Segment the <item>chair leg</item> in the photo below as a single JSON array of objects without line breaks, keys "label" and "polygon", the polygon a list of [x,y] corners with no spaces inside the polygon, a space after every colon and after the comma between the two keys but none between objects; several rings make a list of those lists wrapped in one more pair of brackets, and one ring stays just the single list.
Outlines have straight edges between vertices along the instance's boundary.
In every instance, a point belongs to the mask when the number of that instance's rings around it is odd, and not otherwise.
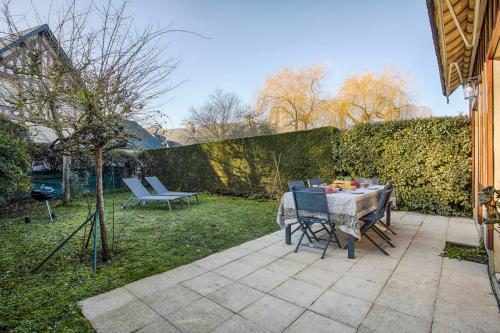
[{"label": "chair leg", "polygon": [[[306,226],[306,227],[310,232],[312,235],[312,237],[316,240],[314,241],[318,241],[319,243],[319,239],[316,237],[315,232],[313,232],[309,224],[309,222]],[[309,240],[311,241],[310,238]]]},{"label": "chair leg", "polygon": [[123,209],[127,208],[130,201],[133,200],[133,196],[131,196],[131,198],[130,196],[124,204],[122,204],[122,209]]},{"label": "chair leg", "polygon": [[394,235],[397,235],[397,233],[392,230],[387,224],[382,221],[379,222],[390,232]]},{"label": "chair leg", "polygon": [[328,248],[329,244],[330,243],[333,231],[333,227],[329,232],[328,234],[329,236],[325,246],[322,253],[321,258],[322,259],[324,259],[326,252]]},{"label": "chair leg", "polygon": [[380,236],[389,241],[392,241],[392,239],[385,233],[375,225],[374,226],[373,224],[372,229],[376,229],[378,232]]},{"label": "chair leg", "polygon": [[[307,229],[307,227],[305,223],[299,221],[300,226],[294,231],[294,233],[298,229],[300,228],[301,230],[306,231]],[[311,244],[312,242],[312,240],[309,235],[307,231],[306,234],[305,234],[308,239]]]},{"label": "chair leg", "polygon": [[320,232],[325,231],[328,233],[331,232],[323,225],[321,225],[321,229],[318,230],[313,233],[316,234]]},{"label": "chair leg", "polygon": [[370,237],[366,234],[364,234],[365,237],[381,251],[386,255],[389,256],[389,254],[378,244]]},{"label": "chair leg", "polygon": [[307,226],[303,228],[303,232],[298,242],[294,251],[296,253],[297,253],[299,246],[300,246],[304,236],[307,232]]},{"label": "chair leg", "polygon": [[379,235],[384,241],[388,243],[391,247],[395,248],[395,247],[390,240],[390,239],[385,238],[388,237],[382,233],[379,229],[374,226],[373,225],[372,229],[375,233]]},{"label": "chair leg", "polygon": [[[300,230],[303,230],[304,228],[299,222],[299,226],[292,231],[291,231],[290,236],[294,234],[296,232]],[[308,238],[309,242],[313,243],[312,242],[312,239],[310,237],[308,233],[306,233],[306,237]],[[291,226],[290,225],[290,230],[291,230]]]},{"label": "chair leg", "polygon": [[170,211],[172,211],[172,208],[169,200],[167,200],[167,204]]},{"label": "chair leg", "polygon": [[[294,234],[296,231],[301,230],[302,230],[301,226],[300,225],[296,228],[294,228],[296,229],[292,231],[291,234]],[[291,229],[291,226],[290,227]]]}]

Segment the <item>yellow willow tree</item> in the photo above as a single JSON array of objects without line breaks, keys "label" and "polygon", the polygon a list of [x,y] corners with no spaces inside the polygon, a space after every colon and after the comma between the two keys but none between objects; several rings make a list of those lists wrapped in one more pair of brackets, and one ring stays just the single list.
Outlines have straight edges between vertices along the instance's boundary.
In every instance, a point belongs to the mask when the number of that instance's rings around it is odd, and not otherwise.
[{"label": "yellow willow tree", "polygon": [[323,66],[318,65],[313,67],[305,67],[298,69],[285,68],[268,78],[266,80],[262,89],[260,90],[258,98],[258,110],[268,116],[270,124],[280,131],[286,131],[308,129],[315,126],[330,105],[324,96],[322,86],[322,82],[325,77],[325,72]]},{"label": "yellow willow tree", "polygon": [[369,123],[379,121],[386,121],[412,118],[419,115],[415,115],[416,106],[412,104],[406,89],[408,80],[401,75],[396,69],[391,67],[386,69],[380,74],[369,72],[359,75],[355,75],[351,76],[345,80],[340,89],[337,96],[331,101],[331,107],[328,116],[330,124],[340,127],[362,123]]}]

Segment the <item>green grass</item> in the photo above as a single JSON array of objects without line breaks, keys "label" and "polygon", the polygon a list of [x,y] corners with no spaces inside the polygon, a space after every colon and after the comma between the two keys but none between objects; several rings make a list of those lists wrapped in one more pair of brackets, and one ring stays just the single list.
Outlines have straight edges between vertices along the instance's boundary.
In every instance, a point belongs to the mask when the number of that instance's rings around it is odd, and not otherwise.
[{"label": "green grass", "polygon": [[483,264],[487,264],[488,260],[486,250],[482,247],[477,247],[461,246],[451,243],[447,243],[445,248],[442,254],[442,256],[454,259],[470,261]]},{"label": "green grass", "polygon": [[58,215],[56,223],[49,223],[44,214],[45,210],[40,209],[31,224],[24,224],[22,215],[0,220],[0,331],[37,332],[55,331],[74,332],[93,331],[90,325],[81,314],[76,302],[83,299],[115,288],[136,280],[186,264],[222,250],[269,233],[278,229],[275,219],[278,202],[250,200],[238,198],[204,195],[200,196],[200,204],[170,212],[165,209],[165,205],[153,204],[121,210],[117,206],[128,197],[127,193],[106,196],[109,237],[111,242],[111,209],[112,199],[116,200],[114,253],[112,262],[105,264],[99,263],[97,275],[92,272],[89,250],[82,255],[82,230],[55,257],[34,274],[29,271],[85,219],[87,212],[86,200],[79,200],[67,206],[55,208]]}]

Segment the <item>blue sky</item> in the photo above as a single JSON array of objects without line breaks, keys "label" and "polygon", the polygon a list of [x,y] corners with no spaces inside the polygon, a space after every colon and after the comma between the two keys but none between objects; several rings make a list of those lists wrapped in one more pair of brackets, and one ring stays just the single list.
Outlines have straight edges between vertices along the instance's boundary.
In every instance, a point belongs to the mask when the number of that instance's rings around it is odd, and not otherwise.
[{"label": "blue sky", "polygon": [[[415,103],[431,107],[435,115],[454,115],[468,111],[460,89],[453,94],[448,105],[441,91],[438,69],[427,12],[424,0],[299,1],[271,0],[265,1],[195,0],[131,0],[129,11],[138,26],[154,23],[166,25],[173,23],[173,27],[198,32],[211,38],[207,39],[180,33],[168,36],[170,56],[181,58],[180,66],[172,76],[172,83],[188,80],[166,96],[162,112],[169,117],[168,127],[179,127],[188,115],[189,106],[203,103],[209,94],[218,88],[235,92],[247,103],[251,102],[267,76],[284,67],[299,67],[321,63],[325,65],[328,71],[326,89],[333,94],[347,76],[368,70],[379,72],[389,65],[394,65],[403,73],[411,77],[409,91]],[[29,1],[25,4],[15,1],[17,7],[29,6]]]}]

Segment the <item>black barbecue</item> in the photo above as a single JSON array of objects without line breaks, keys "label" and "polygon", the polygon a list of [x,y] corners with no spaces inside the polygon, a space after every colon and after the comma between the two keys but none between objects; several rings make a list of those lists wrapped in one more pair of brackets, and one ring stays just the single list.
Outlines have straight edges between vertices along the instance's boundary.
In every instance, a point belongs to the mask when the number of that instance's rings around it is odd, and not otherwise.
[{"label": "black barbecue", "polygon": [[[49,215],[51,222],[53,222],[53,218],[56,216],[54,212],[52,212],[50,206],[49,201],[53,200],[56,198],[56,194],[54,189],[55,188],[43,185],[38,189],[34,190],[31,191],[31,195],[33,199],[39,202],[45,202]],[[34,205],[28,217],[25,217],[25,222],[30,224],[33,211],[36,205]]]}]

